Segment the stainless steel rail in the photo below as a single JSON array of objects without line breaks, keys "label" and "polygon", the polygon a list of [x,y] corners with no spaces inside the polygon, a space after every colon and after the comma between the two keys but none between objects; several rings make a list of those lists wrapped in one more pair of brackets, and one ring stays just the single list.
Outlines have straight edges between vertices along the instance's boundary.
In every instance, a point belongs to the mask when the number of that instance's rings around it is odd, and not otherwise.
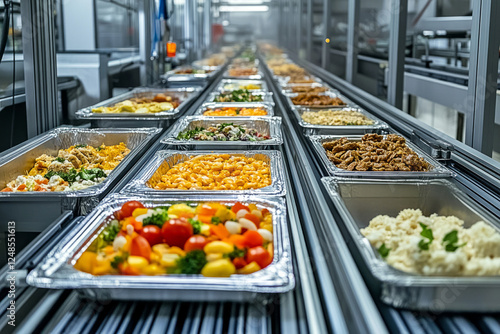
[{"label": "stainless steel rail", "polygon": [[[499,164],[484,155],[441,133],[382,101],[377,99],[343,80],[308,62],[294,59],[301,66],[335,88],[370,112],[388,123],[410,139],[417,129],[424,142],[440,140],[442,145],[454,148],[449,159],[443,162],[457,174],[456,179],[463,187],[466,192],[498,217],[500,205],[500,173]],[[291,152],[295,163],[288,166],[299,170],[299,184],[308,186],[302,189],[304,193],[303,200],[313,213],[318,211],[326,211],[314,221],[319,231],[319,243],[331,244],[323,249],[331,257],[336,256],[346,243],[350,244],[350,238],[346,232],[342,220],[330,200],[316,188],[319,178],[326,175],[316,156],[312,152],[309,142],[304,141],[297,122],[286,115],[292,111],[284,109],[283,124],[288,124],[285,128],[287,148],[295,146],[299,154]],[[368,321],[364,318],[381,316],[389,331],[395,333],[462,333],[469,332],[474,333],[485,332],[494,333],[500,331],[500,314],[429,313],[400,310],[387,306],[374,297],[375,315],[360,308],[351,320],[363,323]],[[361,300],[370,301],[370,297],[358,291],[345,299],[341,295],[341,300],[349,304],[351,309],[355,309]],[[342,285],[337,279],[335,283],[348,290],[356,286],[356,265],[354,264],[348,284]],[[342,259],[352,265],[351,256],[358,262],[359,256],[351,249],[352,253]],[[343,268],[336,266],[332,276],[341,274]],[[330,278],[317,273],[317,281],[326,280]],[[336,233],[341,233],[339,241],[331,242]],[[277,108],[285,102],[283,96],[281,102],[277,101]],[[298,145],[289,145],[297,139]],[[308,226],[305,216],[303,227]],[[300,174],[300,169],[306,170]],[[349,313],[343,312],[347,317]],[[364,285],[363,281],[358,284]]]}]

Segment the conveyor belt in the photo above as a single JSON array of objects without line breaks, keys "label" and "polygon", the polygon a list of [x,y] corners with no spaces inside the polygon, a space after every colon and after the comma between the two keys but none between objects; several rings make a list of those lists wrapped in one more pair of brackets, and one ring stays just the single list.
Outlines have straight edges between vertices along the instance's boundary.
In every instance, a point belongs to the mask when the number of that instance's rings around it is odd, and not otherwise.
[{"label": "conveyor belt", "polygon": [[[287,196],[287,206],[292,240],[296,287],[293,291],[281,295],[270,301],[257,301],[253,303],[202,303],[156,302],[90,301],[82,299],[76,291],[38,289],[31,287],[19,288],[16,294],[17,313],[16,317],[17,331],[29,333],[147,333],[151,332],[180,333],[269,333],[273,332],[300,333],[314,332],[323,333],[332,330],[336,332],[348,332],[340,306],[340,301],[334,293],[329,293],[326,308],[321,302],[320,297],[324,291],[317,287],[315,273],[317,268],[312,261],[302,233],[299,213],[293,191],[289,188]],[[53,229],[47,230],[40,236],[45,242],[26,246],[25,262],[19,264],[18,269],[29,269],[48,253],[53,247],[68,231],[81,221],[81,217],[73,220],[67,216],[60,225],[66,227],[57,231]],[[110,193],[119,192],[157,150],[165,147],[157,140]],[[219,76],[189,109],[184,115],[193,114],[220,80]],[[1,295],[0,305],[7,306],[8,301],[5,288]],[[2,322],[0,329],[2,333],[12,332],[13,328]],[[288,187],[293,183],[288,180]]]},{"label": "conveyor belt", "polygon": [[[454,313],[432,313],[401,310],[388,306],[379,301],[378,295],[373,297],[375,304],[389,331],[395,333],[500,333],[500,314]],[[318,160],[310,144],[302,135],[297,136],[304,154],[295,156],[297,160],[295,166],[305,165],[308,170],[304,173],[299,173],[301,184],[311,188],[315,188],[321,177],[328,175]],[[499,189],[489,184],[482,184],[474,173],[478,166],[463,165],[453,162],[452,169],[459,172],[461,168],[468,171],[469,175],[458,175],[459,179],[470,188],[476,189],[480,200],[486,205],[485,198],[496,204],[498,210],[499,199],[497,195]],[[319,234],[324,238],[332,238],[335,233],[332,222],[337,222],[347,243],[350,244],[350,236],[344,228],[342,221],[335,208],[325,193],[321,194],[317,189],[311,189],[309,193],[311,197],[307,199],[309,204],[326,200],[333,217],[327,217],[325,234]],[[330,80],[331,74],[327,73],[315,66],[311,66],[306,62],[295,59],[298,63],[312,73],[353,99],[356,97],[343,89]],[[403,123],[388,114],[377,113],[376,115],[394,127],[400,130],[412,125]],[[286,131],[302,134],[302,130],[294,118],[284,114],[284,122]],[[275,94],[281,96],[281,100],[277,99],[277,109],[287,110],[284,98],[275,84],[272,88]],[[358,319],[366,317],[367,313],[358,313]],[[354,304],[356,299],[347,299],[349,304]],[[367,298],[359,293],[354,298]],[[338,252],[330,247],[329,252]],[[370,106],[366,104],[365,108],[370,111]],[[456,159],[461,161],[457,153]],[[266,70],[267,76],[271,74]],[[475,181],[473,186],[470,181]],[[357,261],[361,260],[354,256]],[[486,189],[490,190],[487,194]]]}]

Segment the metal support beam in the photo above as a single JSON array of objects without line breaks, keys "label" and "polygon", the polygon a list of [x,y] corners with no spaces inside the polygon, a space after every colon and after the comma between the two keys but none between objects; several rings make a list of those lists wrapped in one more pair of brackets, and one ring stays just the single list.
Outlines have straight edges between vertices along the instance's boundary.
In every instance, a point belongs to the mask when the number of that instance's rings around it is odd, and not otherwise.
[{"label": "metal support beam", "polygon": [[329,64],[330,52],[330,44],[325,41],[328,37],[329,39],[331,16],[331,4],[332,0],[324,0],[323,5],[323,22],[324,30],[322,44],[322,57],[321,61],[322,67],[326,69],[327,65]]},{"label": "metal support beam", "polygon": [[313,23],[312,16],[313,4],[313,0],[307,0],[307,8],[306,29],[306,58],[308,61],[312,61],[312,36],[313,29],[312,27]]},{"label": "metal support beam", "polygon": [[298,31],[297,40],[297,53],[299,56],[304,53],[301,52],[303,46],[302,44],[303,38],[302,40],[303,34],[303,26],[302,28],[303,22],[303,1],[305,0],[297,0],[298,2],[298,6],[297,13],[298,11],[297,26]]},{"label": "metal support beam", "polygon": [[54,1],[22,0],[21,5],[24,62],[24,72],[26,91],[27,129],[28,139],[56,127],[60,124],[62,116],[58,111],[56,49],[54,30]]},{"label": "metal support beam", "polygon": [[347,46],[346,69],[346,80],[352,84],[357,73],[358,69],[357,55],[358,57],[358,40],[359,22],[360,4],[360,0],[349,0],[348,5],[348,23]]},{"label": "metal support beam", "polygon": [[491,157],[493,148],[493,138],[496,98],[498,63],[498,50],[500,38],[500,22],[498,18],[500,15],[500,4],[498,0],[484,0],[473,2],[473,10],[470,60],[469,73],[468,108],[474,112],[467,114],[466,123],[465,143]]},{"label": "metal support beam", "polygon": [[205,51],[209,50],[211,45],[212,27],[212,17],[213,17],[211,9],[211,0],[204,0],[204,7],[203,11],[204,19],[203,25],[204,23],[203,30],[203,47]]},{"label": "metal support beam", "polygon": [[388,93],[387,99],[389,103],[399,109],[402,109],[404,85],[404,71],[405,53],[407,17],[408,0],[391,0],[391,17],[390,28],[389,51],[389,60],[388,58],[389,68]]},{"label": "metal support beam", "polygon": [[154,82],[158,78],[155,78],[151,54],[152,38],[151,33],[153,29],[153,25],[152,18],[153,14],[152,7],[155,1],[147,0],[141,0],[138,7],[139,38],[140,52],[140,56],[142,64],[140,68],[140,77],[141,85],[146,86]]}]

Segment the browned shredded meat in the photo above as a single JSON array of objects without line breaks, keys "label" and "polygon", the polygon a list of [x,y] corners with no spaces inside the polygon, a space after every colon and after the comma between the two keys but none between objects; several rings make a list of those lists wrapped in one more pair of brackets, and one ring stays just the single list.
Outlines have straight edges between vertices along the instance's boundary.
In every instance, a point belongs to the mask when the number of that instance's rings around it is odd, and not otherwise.
[{"label": "browned shredded meat", "polygon": [[320,95],[316,93],[301,93],[297,96],[292,98],[292,102],[296,105],[319,106],[339,106],[346,105],[344,101],[337,97],[333,97],[326,95]]},{"label": "browned shredded meat", "polygon": [[350,141],[345,138],[341,138],[337,140],[323,143],[323,147],[326,151],[327,156],[337,167],[352,171],[429,171],[430,165],[407,146],[403,137],[393,134],[387,135],[384,140],[384,136],[375,134],[365,134],[360,141]]}]

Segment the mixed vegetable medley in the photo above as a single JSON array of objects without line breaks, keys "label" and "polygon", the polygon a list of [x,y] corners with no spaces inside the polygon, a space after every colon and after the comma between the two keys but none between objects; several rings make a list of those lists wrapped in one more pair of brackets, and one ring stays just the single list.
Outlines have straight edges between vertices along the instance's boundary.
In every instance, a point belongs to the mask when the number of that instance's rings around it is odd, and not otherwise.
[{"label": "mixed vegetable medley", "polygon": [[116,145],[106,146],[104,144],[98,147],[83,144],[71,146],[67,149],[62,149],[58,151],[57,157],[44,154],[35,159],[35,164],[28,173],[24,175],[20,175],[15,179],[7,183],[6,187],[1,190],[1,192],[23,192],[32,191],[43,192],[50,191],[54,192],[61,191],[70,191],[81,190],[103,182],[108,175],[125,157],[130,151],[124,143]]},{"label": "mixed vegetable medley", "polygon": [[79,258],[74,266],[78,270],[95,275],[165,275],[172,274],[201,275],[211,277],[228,277],[234,274],[251,274],[268,266],[274,259],[272,214],[266,209],[253,204],[245,204],[238,202],[229,206],[220,203],[210,202],[195,205],[186,203],[147,208],[139,201],[130,201],[123,204],[122,208],[114,214],[114,219],[100,233],[85,252]]},{"label": "mixed vegetable medley", "polygon": [[213,102],[261,102],[264,100],[263,99],[262,95],[256,95],[252,93],[245,89],[240,89],[230,92],[222,93],[218,95],[214,98]]},{"label": "mixed vegetable medley", "polygon": [[249,116],[264,116],[268,115],[266,109],[260,107],[252,108],[242,108],[228,107],[219,108],[211,109],[209,108],[203,112],[203,116],[240,116],[244,117]]},{"label": "mixed vegetable medley", "polygon": [[232,123],[223,123],[206,128],[200,127],[196,127],[193,129],[183,131],[178,134],[177,139],[180,140],[190,140],[213,141],[261,141],[270,139],[270,136],[259,133],[256,129],[248,128],[244,125],[235,125]]}]

